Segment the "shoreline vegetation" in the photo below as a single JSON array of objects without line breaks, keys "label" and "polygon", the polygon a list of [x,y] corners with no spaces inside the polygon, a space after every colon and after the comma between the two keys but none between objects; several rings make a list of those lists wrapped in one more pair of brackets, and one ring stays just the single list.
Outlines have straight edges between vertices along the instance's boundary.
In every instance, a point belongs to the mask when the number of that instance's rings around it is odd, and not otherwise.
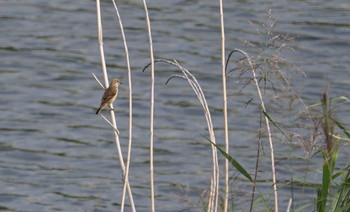
[{"label": "shoreline vegetation", "polygon": [[[203,138],[211,150],[211,168],[212,172],[209,191],[205,197],[197,197],[203,201],[202,211],[235,211],[235,206],[240,210],[239,203],[235,202],[235,192],[229,174],[232,169],[242,177],[234,180],[249,182],[251,187],[250,211],[260,210],[269,211],[300,211],[309,210],[322,212],[329,211],[350,211],[350,165],[348,161],[344,167],[337,166],[339,152],[342,145],[350,143],[350,133],[343,124],[336,118],[337,109],[344,105],[348,107],[350,100],[344,96],[330,98],[327,89],[321,95],[321,100],[307,106],[292,86],[291,76],[297,74],[306,75],[283,56],[285,51],[291,50],[289,43],[293,41],[293,37],[287,34],[278,33],[276,29],[279,20],[271,14],[271,10],[267,11],[266,20],[249,22],[256,30],[262,41],[246,41],[245,45],[247,49],[252,48],[259,51],[255,54],[250,54],[245,50],[225,45],[224,7],[222,0],[219,0],[220,8],[218,12],[220,17],[221,43],[221,61],[223,103],[222,118],[224,125],[224,141],[220,141],[224,146],[218,145],[209,108],[205,94],[195,76],[174,59],[154,59],[151,23],[146,2],[143,0],[150,51],[150,63],[145,65],[142,74],[150,74],[150,126],[149,138],[150,166],[149,170],[150,200],[150,211],[156,211],[154,183],[153,142],[154,103],[156,98],[154,94],[155,75],[157,74],[156,63],[163,63],[176,67],[179,72],[169,76],[167,84],[174,78],[179,78],[186,81],[196,95],[202,107],[207,126],[208,132]],[[235,148],[234,140],[229,141],[229,134],[236,132],[228,129],[228,114],[226,81],[230,77],[238,78],[237,90],[241,90],[250,85],[255,86],[256,96],[247,101],[247,106],[254,100],[260,115],[257,120],[260,124],[260,128],[256,130],[258,134],[256,145],[256,161],[255,170],[248,170],[239,163],[240,159],[228,151]],[[129,169],[131,158],[132,145],[133,109],[132,104],[133,98],[131,70],[127,43],[122,21],[116,2],[112,0],[123,39],[128,75],[129,111],[129,137],[126,161],[125,163],[119,140],[119,133],[114,111],[110,111],[110,121],[104,115],[99,115],[112,127],[120,165],[123,175],[123,194],[120,203],[120,210],[124,211],[126,205],[130,211],[136,211],[137,207],[134,202],[131,182],[129,182]],[[283,141],[301,146],[304,151],[305,171],[304,176],[288,181],[280,179],[276,176],[276,164],[274,143]],[[100,0],[96,0],[98,39],[103,77],[103,84],[93,75],[102,88],[106,88],[110,84],[104,56],[103,31],[101,16]],[[307,180],[309,162],[316,159],[315,155],[322,155],[322,181],[312,185]],[[271,187],[270,194],[262,193],[259,188],[260,182],[268,179],[261,179],[259,175],[262,154],[269,158],[270,164],[269,183]],[[292,194],[287,204],[287,208],[279,208],[278,191],[285,186],[295,184],[299,185],[301,189]],[[314,201],[307,204],[302,203],[304,189],[312,186],[316,191]],[[286,108],[286,114],[295,118],[288,123],[279,120],[280,114],[273,107]],[[220,157],[225,158],[225,164],[218,163]],[[232,49],[227,55],[226,49]],[[269,149],[262,148],[268,145]]]}]

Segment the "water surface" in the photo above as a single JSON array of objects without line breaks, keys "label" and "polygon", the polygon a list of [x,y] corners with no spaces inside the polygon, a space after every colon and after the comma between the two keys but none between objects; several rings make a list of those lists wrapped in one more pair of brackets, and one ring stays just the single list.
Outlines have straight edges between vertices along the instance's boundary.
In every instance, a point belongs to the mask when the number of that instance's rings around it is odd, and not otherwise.
[{"label": "water surface", "polygon": [[[114,211],[119,210],[122,189],[121,174],[112,132],[106,123],[94,113],[100,101],[102,90],[92,77],[93,72],[102,80],[97,38],[95,1],[53,1],[29,0],[25,1],[5,1],[0,4],[0,73],[0,131],[0,209],[11,211]],[[350,5],[348,1],[267,1],[224,1],[226,41],[227,52],[237,47],[245,49],[253,55],[259,49],[244,47],[244,40],[256,41],[260,38],[250,20],[264,20],[268,9],[280,19],[277,32],[292,34],[295,38],[291,45],[294,51],[285,54],[290,62],[298,66],[308,77],[296,74],[293,78],[294,89],[299,91],[306,104],[316,103],[327,87],[332,97],[343,95],[348,97],[350,62]],[[202,110],[195,96],[185,81],[174,79],[168,85],[164,85],[169,76],[177,70],[166,65],[157,65],[155,112],[155,166],[156,208],[160,211],[203,211],[200,197],[210,184],[210,147],[202,135],[207,136],[206,125]],[[149,7],[153,33],[155,56],[160,58],[176,59],[197,77],[206,95],[214,123],[218,143],[223,145],[223,132],[221,79],[220,22],[218,2],[210,1],[149,1]],[[142,74],[142,68],[149,62],[148,41],[142,1],[122,1],[118,3],[130,51],[134,100],[134,118],[132,158],[130,178],[136,205],[139,211],[149,211],[149,114],[149,69]],[[259,124],[258,97],[253,86],[242,87],[236,74],[228,75],[231,151],[250,173],[254,171]],[[123,151],[125,156],[128,137],[128,81],[122,40],[112,3],[105,0],[102,5],[105,53],[110,77],[119,77],[123,82],[117,102],[117,119]],[[292,179],[303,179],[306,165],[303,151],[294,139],[295,145],[287,145],[285,140],[276,135],[275,148],[279,186]],[[251,186],[236,173],[232,172],[233,186],[236,209],[244,211],[250,205]],[[264,181],[271,179],[268,145],[265,141],[264,146],[266,152],[261,164],[261,191],[265,194],[271,194],[272,186]],[[310,171],[307,179],[312,182],[320,182],[320,158],[317,154],[309,164]],[[286,186],[279,190],[281,211],[285,209],[293,188]],[[349,162],[349,146],[343,145],[339,167],[343,166]],[[339,118],[348,125],[349,106],[340,108]],[[305,202],[313,201],[316,191],[306,188],[304,196]],[[252,97],[254,102],[244,107]]]}]

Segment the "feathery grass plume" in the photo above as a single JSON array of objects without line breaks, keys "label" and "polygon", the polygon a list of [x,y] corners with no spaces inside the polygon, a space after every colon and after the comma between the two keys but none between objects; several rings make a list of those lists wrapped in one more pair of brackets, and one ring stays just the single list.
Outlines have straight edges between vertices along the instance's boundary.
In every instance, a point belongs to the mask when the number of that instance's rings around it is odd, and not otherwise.
[{"label": "feathery grass plume", "polygon": [[[274,208],[275,212],[279,211],[278,210],[278,204],[277,183],[276,178],[275,163],[274,148],[273,146],[271,129],[270,124],[269,118],[265,116],[265,120],[270,148],[271,161],[272,177],[273,188],[274,198]],[[258,94],[260,102],[262,112],[266,112],[266,108],[262,92],[259,85],[259,81],[256,73],[255,68],[249,55],[244,51],[240,49],[236,48],[230,53],[230,56],[228,57],[228,61],[233,53],[238,53],[242,54],[248,63],[249,64],[251,73],[252,73],[255,84]]]},{"label": "feathery grass plume", "polygon": [[[274,159],[274,152],[272,140],[272,128],[269,126],[271,122],[281,134],[289,141],[292,137],[293,133],[285,129],[283,125],[273,118],[274,114],[269,111],[281,111],[282,98],[278,95],[283,95],[288,101],[289,110],[291,110],[295,100],[300,100],[298,94],[293,91],[290,79],[295,73],[300,73],[304,76],[306,75],[296,67],[288,62],[283,56],[284,50],[293,50],[289,47],[289,43],[294,38],[288,34],[279,33],[276,29],[278,19],[272,15],[271,10],[269,10],[265,20],[252,21],[248,22],[253,25],[259,37],[259,41],[245,41],[246,48],[252,48],[252,54],[248,54],[247,52],[237,48],[230,52],[226,61],[226,74],[230,74],[237,73],[240,85],[242,84],[241,90],[252,83],[257,90],[261,109],[260,110],[261,114],[266,126],[268,138],[270,144],[271,154],[272,182],[274,189],[274,210],[278,212],[278,200]],[[260,142],[261,134],[262,130],[259,130],[259,136],[257,157],[255,175],[254,179],[256,180],[259,167],[260,149],[258,149],[263,147]],[[235,68],[229,70],[228,66],[234,53],[238,53],[244,56],[233,61]],[[251,212],[253,203],[256,185],[254,184],[251,201]],[[273,97],[271,101],[276,101],[275,104],[268,105],[267,98],[270,98],[269,93]],[[255,99],[251,98],[246,106]],[[272,108],[276,105],[275,109]]]},{"label": "feathery grass plume", "polygon": [[[251,62],[257,74],[257,78],[260,84],[262,83],[264,88],[268,87],[277,92],[277,90],[283,90],[290,91],[291,85],[290,77],[295,73],[299,73],[306,76],[298,67],[288,62],[288,60],[282,56],[285,51],[293,51],[289,44],[295,38],[286,33],[279,33],[276,28],[278,23],[278,19],[272,15],[271,10],[268,10],[266,19],[263,21],[254,20],[249,22],[255,29],[260,39],[259,41],[246,40],[245,43],[246,47],[251,49],[254,54],[249,54]],[[233,52],[231,52],[228,56],[226,63],[226,70],[227,74],[234,72],[238,72],[240,80],[239,82],[243,85],[242,89],[254,81],[254,79],[251,75],[251,66],[245,57],[235,61],[235,68],[230,70],[227,67]],[[280,85],[277,89],[276,82]]]}]

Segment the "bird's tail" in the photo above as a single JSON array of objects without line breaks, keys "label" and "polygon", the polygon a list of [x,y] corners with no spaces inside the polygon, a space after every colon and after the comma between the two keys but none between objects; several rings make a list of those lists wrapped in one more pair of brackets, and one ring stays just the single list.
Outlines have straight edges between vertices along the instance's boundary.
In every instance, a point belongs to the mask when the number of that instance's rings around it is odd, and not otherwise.
[{"label": "bird's tail", "polygon": [[98,114],[100,112],[101,108],[101,107],[97,109],[96,114]]}]

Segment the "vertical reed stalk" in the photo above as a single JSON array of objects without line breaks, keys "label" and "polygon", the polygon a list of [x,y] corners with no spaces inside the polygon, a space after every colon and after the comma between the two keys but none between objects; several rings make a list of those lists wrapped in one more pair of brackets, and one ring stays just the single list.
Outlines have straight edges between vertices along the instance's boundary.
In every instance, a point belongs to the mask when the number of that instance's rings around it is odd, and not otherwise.
[{"label": "vertical reed stalk", "polygon": [[259,134],[258,141],[258,146],[256,158],[255,168],[253,184],[252,194],[250,208],[250,212],[254,211],[253,210],[254,197],[255,197],[256,184],[258,175],[259,167],[260,155],[260,151],[262,147],[261,142],[261,131],[262,117],[260,114],[260,121],[259,119],[260,127],[259,131],[258,136]]},{"label": "vertical reed stalk", "polygon": [[[175,65],[180,68],[184,75],[184,78],[187,79],[192,88],[193,89],[202,105],[205,115],[207,123],[208,131],[210,135],[210,139],[215,145],[216,143],[215,136],[213,126],[209,109],[207,104],[206,99],[200,85],[194,76],[187,70],[182,67],[175,60]],[[219,167],[218,162],[217,151],[216,147],[212,144],[212,168],[213,172],[212,172],[210,192],[209,195],[207,211],[212,211],[216,212],[218,208],[218,203],[219,181]]]},{"label": "vertical reed stalk", "polygon": [[148,30],[149,41],[150,49],[151,69],[151,89],[150,110],[150,179],[151,199],[151,211],[153,212],[155,211],[154,190],[154,177],[153,156],[153,151],[154,131],[154,83],[155,79],[154,72],[154,63],[153,44],[152,37],[150,20],[149,16],[148,11],[146,0],[143,0],[144,8],[145,11]]},{"label": "vertical reed stalk", "polygon": [[[223,108],[224,112],[224,125],[225,145],[225,150],[227,154],[229,154],[229,150],[228,131],[228,125],[227,104],[227,100],[226,79],[226,72],[225,61],[226,63],[225,54],[225,39],[224,22],[223,1],[219,0],[220,2],[220,14],[221,28],[221,32],[222,58],[222,73],[223,93],[223,98],[224,104]],[[224,207],[223,211],[227,211],[228,207],[229,184],[229,161],[225,159],[225,192],[224,203]]]},{"label": "vertical reed stalk", "polygon": [[[274,152],[271,130],[270,127],[269,120],[265,115],[265,121],[268,133],[268,136],[270,148],[272,175],[273,186],[274,194],[274,212],[278,212],[278,199],[277,190],[276,175],[275,171]],[[249,56],[246,52],[240,49],[236,48],[230,53],[237,52],[238,52],[244,55],[248,62],[252,72],[254,81],[256,86],[261,104],[262,111],[266,113],[266,109],[265,104],[263,100],[262,93],[259,86],[259,80],[257,79],[255,69]]]},{"label": "vertical reed stalk", "polygon": [[[204,111],[207,123],[208,131],[210,135],[210,140],[215,144],[216,144],[214,131],[210,113],[208,105],[204,94],[202,90],[200,85],[194,76],[186,69],[179,65],[177,61],[175,61],[174,65],[178,67],[179,67],[183,74],[185,79],[187,79],[192,88],[196,94],[199,100],[200,101]],[[208,205],[207,211],[212,211],[216,212],[218,208],[218,202],[219,180],[219,167],[218,163],[217,150],[215,146],[211,144],[212,148],[212,163],[213,171],[211,181],[211,188],[209,196]]]},{"label": "vertical reed stalk", "polygon": [[[123,191],[121,207],[121,211],[124,211],[125,197],[126,189],[128,186],[128,191],[130,202],[131,207],[133,212],[135,212],[136,211],[130,187],[128,178],[131,154],[132,138],[132,120],[133,116],[132,99],[132,81],[131,72],[130,61],[129,57],[128,48],[125,35],[123,26],[118,8],[115,2],[115,0],[112,0],[118,18],[122,36],[124,45],[126,59],[128,71],[128,75],[129,95],[129,139],[128,146],[127,163],[126,167],[124,171],[124,180]],[[123,160],[123,158],[120,159]]]},{"label": "vertical reed stalk", "polygon": [[104,78],[105,86],[103,87],[107,88],[109,86],[107,68],[106,70],[106,65],[105,61],[103,43],[103,34],[101,17],[100,2],[100,0],[96,0],[97,17],[98,31],[98,41],[100,53],[101,60],[101,64]]},{"label": "vertical reed stalk", "polygon": [[[108,75],[105,61],[103,43],[103,34],[101,17],[100,0],[96,0],[97,19],[98,29],[98,39],[99,47],[101,58],[101,62],[104,79],[105,86],[103,87],[107,88],[109,84],[108,79]],[[123,172],[123,175],[125,175],[125,166],[121,150],[119,139],[118,130],[117,128],[115,116],[113,108],[113,104],[110,105],[112,109],[110,112],[112,121],[112,123],[110,123],[112,126],[115,137],[115,141],[119,158],[121,168]],[[132,195],[130,186],[128,182],[126,180],[127,184],[128,192],[131,206],[133,209],[135,208]]]},{"label": "vertical reed stalk", "polygon": [[[210,137],[210,141],[215,144],[216,144],[214,131],[211,117],[208,105],[204,94],[202,90],[200,85],[196,79],[188,70],[184,68],[174,59],[174,62],[167,60],[159,59],[154,62],[164,62],[172,65],[178,67],[181,71],[183,75],[174,75],[168,79],[167,83],[173,77],[178,77],[186,79],[189,83],[193,90],[197,96],[203,108],[204,114],[206,119],[208,130]],[[212,173],[210,190],[209,194],[207,211],[217,211],[218,205],[219,178],[219,167],[218,163],[217,150],[215,146],[211,144],[212,150],[212,169],[213,169]],[[144,71],[151,64],[149,64],[142,70]]]}]

